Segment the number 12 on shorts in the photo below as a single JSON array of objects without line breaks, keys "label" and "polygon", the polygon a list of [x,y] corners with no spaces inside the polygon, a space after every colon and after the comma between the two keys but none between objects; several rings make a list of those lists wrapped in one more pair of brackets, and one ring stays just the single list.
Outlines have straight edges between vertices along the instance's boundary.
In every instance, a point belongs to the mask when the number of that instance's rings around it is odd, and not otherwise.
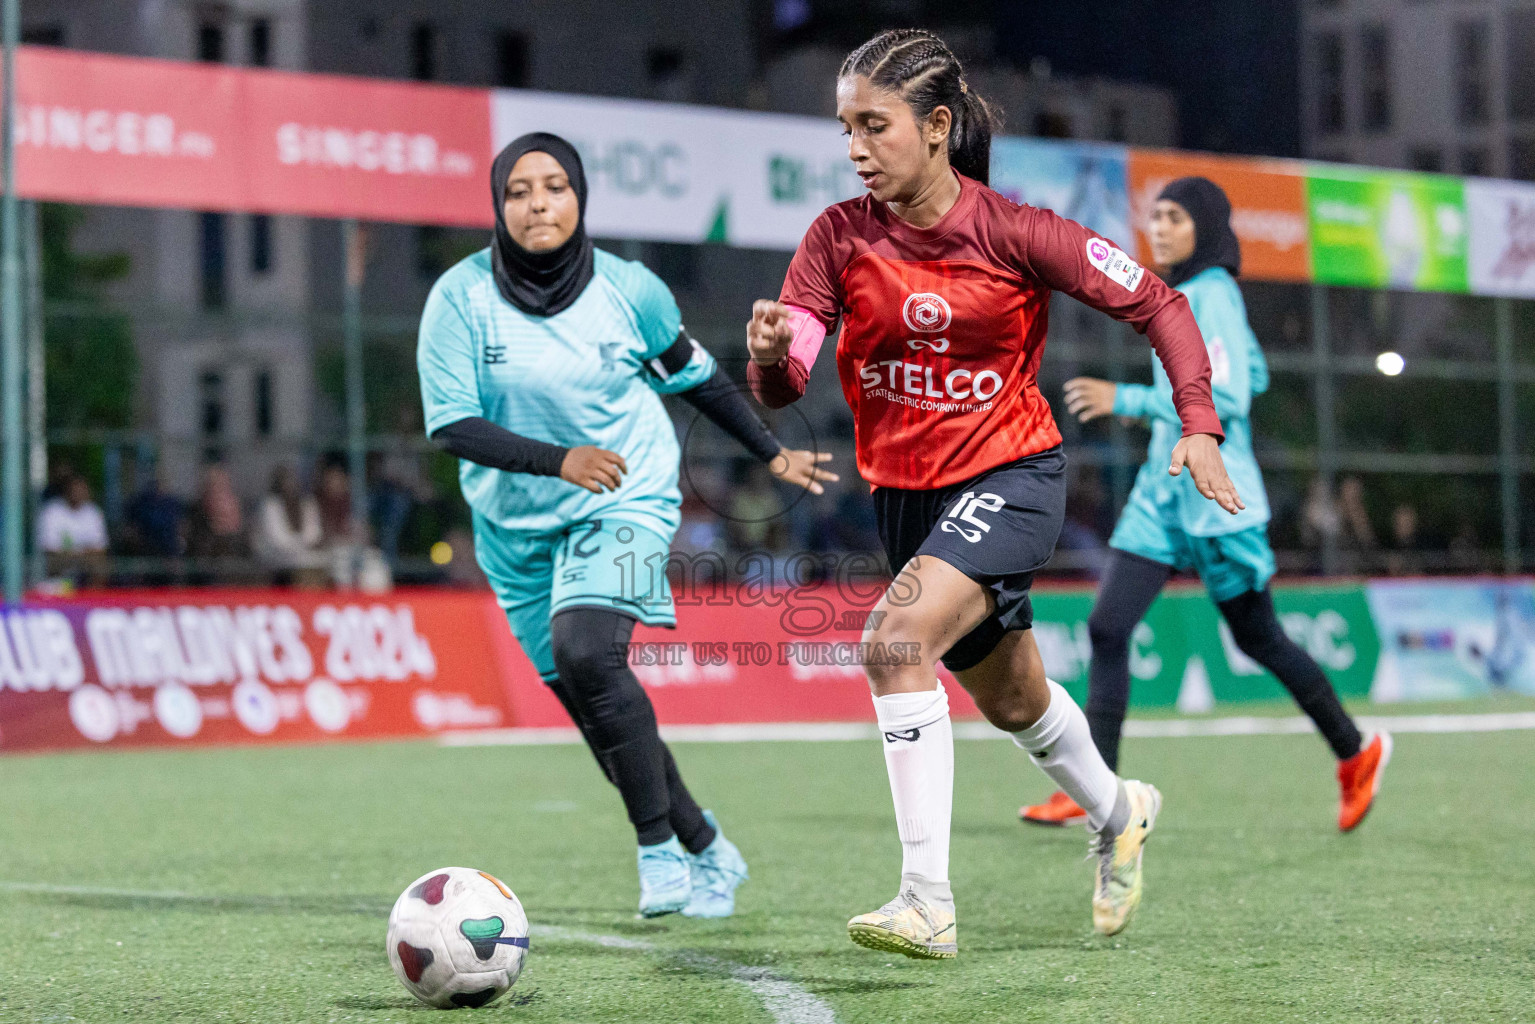
[{"label": "number 12 on shorts", "polygon": [[[978,518],[975,513],[982,511],[996,512],[1004,506],[1005,502],[1001,496],[988,492],[977,495],[973,492],[965,492],[953,506],[946,517],[941,522],[940,529],[944,532],[958,533],[970,543],[978,543],[984,534],[990,531],[991,525]],[[977,529],[969,529],[961,525],[959,521],[970,524]]]}]

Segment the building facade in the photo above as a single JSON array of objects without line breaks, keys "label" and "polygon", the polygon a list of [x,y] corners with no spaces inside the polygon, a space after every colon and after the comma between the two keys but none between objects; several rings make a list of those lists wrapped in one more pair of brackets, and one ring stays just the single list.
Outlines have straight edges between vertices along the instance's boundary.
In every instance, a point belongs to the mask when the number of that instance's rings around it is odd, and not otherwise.
[{"label": "building facade", "polygon": [[1301,20],[1303,134],[1305,155],[1319,159],[1476,176],[1535,178],[1535,2],[1514,0],[1305,0]]}]

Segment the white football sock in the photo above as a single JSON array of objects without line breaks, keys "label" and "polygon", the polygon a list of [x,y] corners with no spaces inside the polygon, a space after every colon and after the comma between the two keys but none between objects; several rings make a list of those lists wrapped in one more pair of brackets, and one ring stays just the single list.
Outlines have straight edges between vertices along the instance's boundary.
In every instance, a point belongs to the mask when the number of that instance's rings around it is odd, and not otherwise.
[{"label": "white football sock", "polygon": [[873,698],[883,745],[903,854],[903,877],[916,876],[947,888],[954,771],[953,738],[946,693],[940,681],[936,690],[892,694]]},{"label": "white football sock", "polygon": [[1031,755],[1031,759],[1065,792],[1087,812],[1090,829],[1098,832],[1110,823],[1120,783],[1094,745],[1085,715],[1064,689],[1054,681],[1046,680],[1051,694],[1051,701],[1044,715],[1032,726],[1013,735],[1013,742]]}]

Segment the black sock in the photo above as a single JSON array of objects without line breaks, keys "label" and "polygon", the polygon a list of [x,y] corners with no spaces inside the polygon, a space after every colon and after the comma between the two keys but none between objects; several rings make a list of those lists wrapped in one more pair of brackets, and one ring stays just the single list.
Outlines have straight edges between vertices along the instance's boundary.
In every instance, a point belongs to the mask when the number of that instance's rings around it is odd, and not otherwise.
[{"label": "black sock", "polygon": [[1218,608],[1230,627],[1237,646],[1248,656],[1274,674],[1290,693],[1303,712],[1315,723],[1337,758],[1346,759],[1358,753],[1362,745],[1362,738],[1356,725],[1342,706],[1333,687],[1318,664],[1285,634],[1274,610],[1270,592],[1266,590],[1249,592],[1219,604]]},{"label": "black sock", "polygon": [[589,750],[593,755],[604,775],[610,783],[616,784],[616,779],[610,766],[598,755],[592,738],[582,719],[578,708],[568,690],[557,676],[556,678],[544,681],[549,688],[559,699],[573,723],[581,734]]},{"label": "black sock", "polygon": [[[669,806],[668,820],[673,830],[688,852],[700,854],[713,843],[717,833],[707,820],[683,782],[671,751],[663,745]],[[545,682],[561,702],[571,719],[583,736],[608,781],[617,786],[615,773],[610,764],[597,754],[594,742],[581,718],[580,712],[569,692],[558,677]]]},{"label": "black sock", "polygon": [[700,854],[712,844],[717,834],[715,828],[710,825],[683,782],[670,750],[663,745],[665,753],[666,778],[670,804],[669,823],[685,848],[692,854]]},{"label": "black sock", "polygon": [[1112,549],[1088,622],[1092,653],[1089,672],[1089,694],[1084,710],[1095,745],[1110,768],[1117,771],[1120,738],[1130,694],[1129,644],[1133,632],[1173,571],[1168,565]]},{"label": "black sock", "polygon": [[551,622],[551,639],[560,682],[579,715],[578,724],[599,762],[619,790],[640,845],[663,843],[675,834],[671,822],[666,749],[660,738],[652,705],[627,664],[627,647],[635,620],[627,615],[603,609],[575,609],[557,614]]}]

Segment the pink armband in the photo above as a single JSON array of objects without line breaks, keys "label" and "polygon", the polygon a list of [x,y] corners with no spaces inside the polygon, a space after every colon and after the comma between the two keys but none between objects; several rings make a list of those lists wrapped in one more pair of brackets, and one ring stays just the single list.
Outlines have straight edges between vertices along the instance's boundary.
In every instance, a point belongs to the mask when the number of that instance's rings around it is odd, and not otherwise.
[{"label": "pink armband", "polygon": [[813,366],[827,334],[825,326],[809,311],[797,306],[790,305],[788,321],[793,335],[788,356],[799,360],[808,371]]},{"label": "pink armband", "polygon": [[758,401],[768,408],[781,408],[803,396],[808,383],[808,376],[826,336],[826,327],[812,314],[803,308],[789,305],[789,324],[793,335],[788,356],[776,364],[766,367],[753,361],[748,363],[746,370],[748,386]]}]

